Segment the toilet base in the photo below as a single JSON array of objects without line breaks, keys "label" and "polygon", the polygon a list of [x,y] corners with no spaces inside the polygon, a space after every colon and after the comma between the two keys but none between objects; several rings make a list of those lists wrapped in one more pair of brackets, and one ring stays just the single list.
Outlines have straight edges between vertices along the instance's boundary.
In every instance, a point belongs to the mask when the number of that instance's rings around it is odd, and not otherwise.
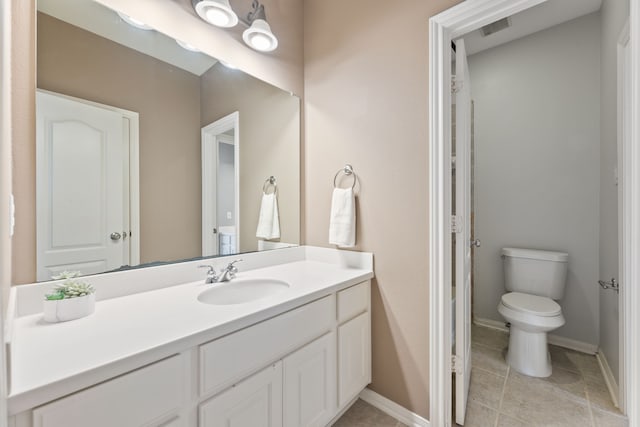
[{"label": "toilet base", "polygon": [[509,345],[506,357],[507,364],[520,373],[534,377],[549,377],[552,372],[551,361],[547,344],[547,332],[533,332],[525,331],[513,325],[510,327]]}]

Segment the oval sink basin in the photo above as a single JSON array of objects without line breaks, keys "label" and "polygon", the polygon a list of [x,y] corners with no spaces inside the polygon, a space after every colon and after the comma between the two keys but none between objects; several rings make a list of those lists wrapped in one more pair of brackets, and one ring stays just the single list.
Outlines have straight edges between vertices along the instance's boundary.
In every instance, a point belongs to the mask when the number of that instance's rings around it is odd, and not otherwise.
[{"label": "oval sink basin", "polygon": [[201,302],[214,305],[230,305],[246,303],[271,296],[289,288],[289,284],[283,281],[274,279],[246,279],[242,280],[233,280],[224,284],[215,284],[209,289],[199,294],[198,299]]}]

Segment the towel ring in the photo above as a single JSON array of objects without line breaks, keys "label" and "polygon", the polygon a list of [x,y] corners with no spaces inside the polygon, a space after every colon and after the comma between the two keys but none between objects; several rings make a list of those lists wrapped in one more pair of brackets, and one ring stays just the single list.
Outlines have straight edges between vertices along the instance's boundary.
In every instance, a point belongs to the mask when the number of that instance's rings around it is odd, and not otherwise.
[{"label": "towel ring", "polygon": [[270,177],[266,179],[263,185],[263,193],[267,194],[266,193],[269,187],[269,186],[273,186],[273,193],[277,193],[277,185],[276,180],[274,176],[270,176]]},{"label": "towel ring", "polygon": [[338,188],[337,185],[337,179],[339,175],[342,171],[346,176],[350,176],[353,175],[353,183],[351,188],[354,189],[357,181],[357,176],[353,169],[353,168],[350,164],[346,164],[343,168],[337,171],[334,177],[334,188]]}]

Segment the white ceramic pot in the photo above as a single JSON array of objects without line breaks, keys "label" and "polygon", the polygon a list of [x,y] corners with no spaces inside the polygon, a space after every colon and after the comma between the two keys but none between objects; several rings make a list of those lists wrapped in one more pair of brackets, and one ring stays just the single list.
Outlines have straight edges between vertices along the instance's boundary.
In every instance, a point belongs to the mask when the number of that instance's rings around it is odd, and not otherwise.
[{"label": "white ceramic pot", "polygon": [[44,300],[44,320],[51,323],[68,321],[84,317],[92,314],[95,310],[95,293],[81,297],[57,300]]}]

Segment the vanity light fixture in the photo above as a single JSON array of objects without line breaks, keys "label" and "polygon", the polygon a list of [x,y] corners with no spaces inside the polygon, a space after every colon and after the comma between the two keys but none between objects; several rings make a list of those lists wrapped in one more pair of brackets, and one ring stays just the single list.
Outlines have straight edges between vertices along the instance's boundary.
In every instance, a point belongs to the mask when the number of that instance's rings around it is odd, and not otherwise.
[{"label": "vanity light fixture", "polygon": [[176,43],[185,49],[194,52],[201,52],[199,49],[192,45],[177,39],[175,39]]},{"label": "vanity light fixture", "polygon": [[267,52],[275,50],[278,45],[278,40],[272,32],[269,25],[266,20],[266,16],[263,5],[256,0],[254,0],[252,5],[253,9],[248,15],[248,23],[250,23],[250,27],[243,32],[243,39],[247,45],[258,51]]},{"label": "vanity light fixture", "polygon": [[229,0],[192,0],[192,4],[197,14],[204,20],[212,25],[224,28],[234,27],[239,22],[238,17],[232,9],[229,3]]},{"label": "vanity light fixture", "polygon": [[266,18],[265,7],[257,0],[253,0],[251,13],[250,11],[245,19],[239,18],[232,10],[228,0],[192,0],[192,4],[197,14],[205,21],[219,27],[228,28],[235,26],[239,21],[248,27],[243,33],[243,40],[249,47],[262,52],[269,52],[275,50],[278,45],[278,40],[271,30]]},{"label": "vanity light fixture", "polygon": [[218,60],[223,66],[231,70],[237,70],[237,67],[230,63],[220,60]]},{"label": "vanity light fixture", "polygon": [[147,25],[143,22],[133,18],[125,14],[118,11],[116,12],[118,15],[124,22],[136,28],[143,30],[153,30],[153,28]]}]

